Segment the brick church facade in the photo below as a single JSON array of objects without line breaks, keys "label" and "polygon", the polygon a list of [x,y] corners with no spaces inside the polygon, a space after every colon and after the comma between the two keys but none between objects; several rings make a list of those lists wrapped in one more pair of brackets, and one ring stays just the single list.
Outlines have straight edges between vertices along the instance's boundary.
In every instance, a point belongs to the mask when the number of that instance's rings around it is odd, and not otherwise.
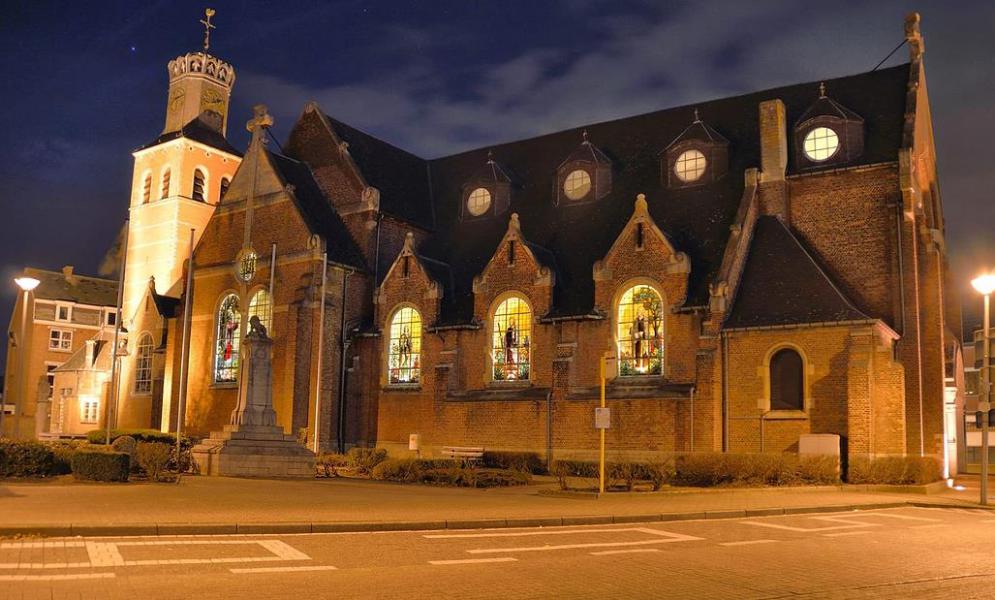
[{"label": "brick church facade", "polygon": [[[308,103],[279,151],[266,142],[272,120],[261,105],[249,123],[254,137],[242,157],[224,141],[228,96],[198,106],[204,112],[151,146],[181,142],[176,151],[208,155],[177,170],[203,169],[183,184],[210,209],[196,230],[192,265],[180,249],[172,272],[156,277],[129,255],[127,277],[136,295],[126,321],[132,345],[146,328],[156,334],[149,401],[122,396],[118,424],[173,429],[185,388],[184,431],[203,436],[226,425],[237,398],[239,344],[251,316],[258,316],[274,339],[273,390],[279,424],[321,450],[374,445],[407,455],[410,434],[418,434],[423,456],[450,445],[533,451],[548,457],[591,457],[598,447],[592,416],[599,397],[599,361],[606,356],[609,452],[634,458],[670,451],[793,452],[805,433],[838,433],[848,455],[944,454],[944,400],[959,393],[952,381],[961,318],[951,295],[918,15],[905,22],[910,63],[847,77],[784,87],[611,121],[426,161],[335,119]],[[182,80],[171,75],[171,115],[183,113]],[[137,165],[132,214],[150,200]],[[135,368],[125,369],[122,388],[134,390]]]}]

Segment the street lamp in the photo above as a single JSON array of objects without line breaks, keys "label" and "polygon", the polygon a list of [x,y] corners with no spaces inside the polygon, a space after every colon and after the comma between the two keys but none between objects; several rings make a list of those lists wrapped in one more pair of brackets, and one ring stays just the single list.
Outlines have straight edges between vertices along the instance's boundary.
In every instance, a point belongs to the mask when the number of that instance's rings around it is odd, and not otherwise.
[{"label": "street lamp", "polygon": [[[14,422],[12,433],[12,437],[16,439],[19,433],[20,414],[24,399],[27,394],[28,360],[26,343],[29,294],[41,283],[39,279],[24,276],[13,279],[23,293],[21,328],[18,352],[19,369],[21,373],[20,392],[17,396],[13,414]],[[0,435],[2,435],[4,410],[0,410]]]},{"label": "street lamp", "polygon": [[975,290],[984,295],[984,311],[983,322],[984,342],[983,346],[982,383],[983,401],[979,402],[978,406],[981,413],[981,429],[982,455],[980,485],[980,502],[983,506],[988,504],[989,442],[988,438],[989,424],[989,411],[991,407],[990,356],[990,296],[995,290],[995,274],[988,273],[975,278],[971,283]]}]

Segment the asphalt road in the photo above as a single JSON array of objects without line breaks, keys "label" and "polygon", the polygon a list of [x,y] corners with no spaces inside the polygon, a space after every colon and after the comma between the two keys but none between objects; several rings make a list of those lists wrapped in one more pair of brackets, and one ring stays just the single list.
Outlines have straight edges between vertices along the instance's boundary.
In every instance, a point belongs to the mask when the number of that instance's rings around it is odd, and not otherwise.
[{"label": "asphalt road", "polygon": [[0,541],[0,598],[97,598],[101,599],[232,598],[241,600],[263,598],[758,598],[995,598],[995,513],[966,509],[901,508],[884,510],[723,520],[640,523],[605,526],[332,534],[33,539]]}]

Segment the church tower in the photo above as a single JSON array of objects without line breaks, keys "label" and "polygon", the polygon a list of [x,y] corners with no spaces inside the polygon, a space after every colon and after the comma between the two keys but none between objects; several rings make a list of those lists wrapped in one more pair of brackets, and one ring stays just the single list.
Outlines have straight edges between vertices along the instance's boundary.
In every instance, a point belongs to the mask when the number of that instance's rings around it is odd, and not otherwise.
[{"label": "church tower", "polygon": [[168,63],[169,83],[164,130],[159,137],[134,152],[134,169],[131,199],[123,307],[123,324],[129,329],[152,277],[159,295],[178,296],[183,274],[183,265],[190,252],[190,229],[194,230],[195,245],[241,161],[241,155],[225,138],[230,96],[235,79],[235,71],[232,65],[208,53],[212,11],[208,8],[206,20],[202,21],[206,29],[204,49],[179,56]]}]

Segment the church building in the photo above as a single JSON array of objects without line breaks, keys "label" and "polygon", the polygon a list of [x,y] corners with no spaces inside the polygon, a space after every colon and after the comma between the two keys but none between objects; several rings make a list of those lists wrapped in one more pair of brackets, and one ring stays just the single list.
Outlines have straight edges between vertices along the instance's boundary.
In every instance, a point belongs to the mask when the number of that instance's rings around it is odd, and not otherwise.
[{"label": "church building", "polygon": [[[270,141],[271,115],[259,104],[247,125],[253,136],[243,154],[225,140],[235,68],[204,50],[170,61],[167,115],[163,134],[136,152],[124,293],[128,345],[116,418],[118,426],[175,428],[181,406],[184,432],[202,436],[225,427],[237,402],[241,343],[254,316],[273,338],[272,387],[277,420],[285,432],[322,451],[374,445],[405,456],[415,434],[423,456],[437,455],[447,445],[536,452],[547,458],[591,458],[598,451],[593,409],[599,404],[601,359],[605,363],[609,453],[636,459],[672,452],[797,452],[802,435],[840,435],[844,456],[947,455],[954,442],[944,411],[944,400],[960,393],[953,381],[961,322],[949,275],[918,14],[904,25],[910,62],[856,75],[777,88],[614,120],[432,159],[422,158],[337,120],[333,108],[307,103],[282,146]],[[150,369],[139,366],[144,347],[151,354]]]}]

